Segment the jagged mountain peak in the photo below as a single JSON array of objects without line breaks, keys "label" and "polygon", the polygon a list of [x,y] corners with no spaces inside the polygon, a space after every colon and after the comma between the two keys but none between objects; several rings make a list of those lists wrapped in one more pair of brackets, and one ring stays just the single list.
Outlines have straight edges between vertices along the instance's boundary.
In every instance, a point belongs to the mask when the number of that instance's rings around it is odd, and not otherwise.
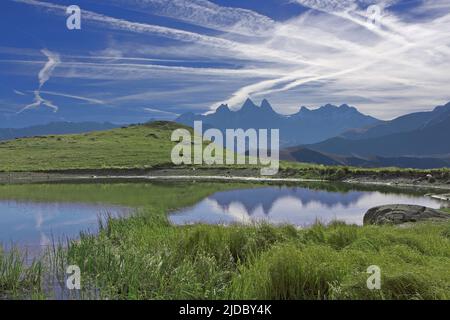
[{"label": "jagged mountain peak", "polygon": [[299,112],[303,112],[301,111],[305,112],[312,111],[310,109],[305,106],[302,106],[299,111]]},{"label": "jagged mountain peak", "polygon": [[226,113],[230,112],[230,110],[228,106],[228,104],[222,104],[216,109],[216,113]]},{"label": "jagged mountain peak", "polygon": [[434,108],[433,112],[450,112],[450,102],[446,103],[448,104],[438,106]]},{"label": "jagged mountain peak", "polygon": [[272,107],[268,100],[267,99],[263,99],[261,103],[261,108],[265,109],[268,108],[272,109]]},{"label": "jagged mountain peak", "polygon": [[279,114],[273,109],[273,108],[267,99],[263,99],[261,103],[261,110],[265,112],[271,113],[277,115]]},{"label": "jagged mountain peak", "polygon": [[347,111],[356,111],[358,110],[354,107],[350,106],[347,104],[342,104],[339,106],[332,104],[327,104],[316,110],[323,110],[340,112]]},{"label": "jagged mountain peak", "polygon": [[328,103],[316,109],[310,109],[304,106],[301,107],[299,111],[295,114],[292,116],[299,117],[311,115],[312,117],[313,115],[334,114],[355,113],[363,115],[363,114],[359,112],[356,108],[347,104],[343,104],[339,106],[337,106],[333,104]]},{"label": "jagged mountain peak", "polygon": [[258,106],[249,98],[248,97],[240,110],[242,111],[249,110],[259,109],[258,108]]}]

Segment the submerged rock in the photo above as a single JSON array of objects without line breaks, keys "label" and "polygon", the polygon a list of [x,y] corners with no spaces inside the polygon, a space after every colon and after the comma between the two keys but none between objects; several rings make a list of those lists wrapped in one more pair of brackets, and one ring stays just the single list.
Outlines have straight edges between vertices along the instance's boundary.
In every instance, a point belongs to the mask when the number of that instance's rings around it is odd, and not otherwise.
[{"label": "submerged rock", "polygon": [[409,222],[428,221],[441,221],[450,220],[450,215],[441,211],[422,206],[412,205],[384,205],[369,209],[364,216],[363,223],[366,225],[400,224]]}]

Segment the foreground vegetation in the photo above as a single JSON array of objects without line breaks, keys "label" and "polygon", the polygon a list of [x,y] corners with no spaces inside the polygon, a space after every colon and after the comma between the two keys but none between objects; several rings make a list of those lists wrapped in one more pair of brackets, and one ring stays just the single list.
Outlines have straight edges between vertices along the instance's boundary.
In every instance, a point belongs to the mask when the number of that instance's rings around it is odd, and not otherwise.
[{"label": "foreground vegetation", "polygon": [[42,262],[35,261],[27,265],[24,253],[16,249],[12,249],[7,252],[0,246],[0,299],[25,297],[37,298],[42,295],[42,288],[43,266]]},{"label": "foreground vegetation", "polygon": [[[328,226],[318,224],[307,230],[297,230],[291,226],[276,226],[265,225],[224,227],[200,225],[181,227],[170,226],[163,218],[142,216],[126,221],[112,221],[102,231],[98,237],[83,235],[80,242],[72,242],[67,251],[61,251],[60,265],[76,264],[81,267],[83,278],[83,291],[79,296],[87,298],[130,299],[450,299],[450,224],[421,224],[402,229],[391,226],[377,227],[362,227],[346,225],[336,222]],[[14,292],[13,297],[44,297],[41,264],[37,263],[27,268],[17,265],[3,269],[9,263],[11,256],[0,255],[1,267],[0,288],[3,293]],[[368,276],[367,268],[372,265],[380,266],[382,278],[381,290],[368,290],[366,284]]]},{"label": "foreground vegetation", "polygon": [[[191,205],[210,193],[239,185],[197,183],[189,185],[136,184],[130,185],[115,184],[105,185],[52,185],[2,186],[0,191],[7,198],[12,196],[37,201],[49,200],[103,202],[126,205],[137,204],[140,208],[135,216],[127,219],[113,219],[103,226],[98,235],[83,234],[78,241],[71,241],[66,249],[54,247],[46,258],[26,267],[17,253],[0,254],[0,292],[11,297],[54,298],[52,291],[46,291],[46,280],[52,278],[63,279],[65,266],[75,264],[81,267],[83,291],[76,297],[87,298],[130,299],[431,299],[450,299],[450,223],[418,224],[407,227],[383,226],[354,226],[336,222],[326,226],[319,224],[307,229],[300,230],[290,226],[253,225],[249,226],[219,226],[197,225],[178,227],[169,224],[166,214],[174,209]],[[367,268],[372,265],[380,266],[382,274],[381,290],[367,290]]]},{"label": "foreground vegetation", "polygon": [[[88,274],[94,285],[102,288],[100,296],[116,299],[345,299],[450,299],[450,224],[432,225],[423,224],[403,229],[392,227],[362,227],[345,225],[337,222],[326,227],[318,224],[307,230],[297,230],[291,226],[276,227],[268,225],[230,227],[197,225],[177,228],[169,225],[163,218],[143,216],[126,221],[112,221],[101,233],[99,237],[84,236],[80,243],[73,243],[68,251],[68,261],[78,264]],[[378,265],[383,273],[381,290],[367,290],[367,268],[371,265]]]}]

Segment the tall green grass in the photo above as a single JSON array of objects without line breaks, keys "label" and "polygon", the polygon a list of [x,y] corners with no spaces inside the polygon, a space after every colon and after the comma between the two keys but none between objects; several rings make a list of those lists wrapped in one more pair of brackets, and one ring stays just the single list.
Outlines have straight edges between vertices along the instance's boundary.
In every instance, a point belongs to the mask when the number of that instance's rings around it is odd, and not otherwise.
[{"label": "tall green grass", "polygon": [[25,297],[30,298],[37,298],[41,296],[42,292],[42,288],[43,264],[37,260],[27,264],[26,255],[15,248],[5,251],[1,245],[0,247],[0,298],[21,298]]},{"label": "tall green grass", "polygon": [[[308,236],[299,242],[288,242],[278,244],[262,254],[252,265],[242,268],[240,274],[235,277],[231,286],[230,297],[239,299],[244,298],[267,299],[450,299],[450,243],[446,232],[450,226],[420,225],[407,230],[393,227],[363,227],[358,229],[355,237],[354,227],[341,225],[327,228],[315,227],[316,231],[306,231]],[[366,283],[368,277],[367,268],[372,265],[380,266],[382,278],[381,290],[368,290]],[[344,246],[341,237],[335,238],[336,232],[343,234],[348,241]],[[319,228],[324,237],[310,237],[311,233],[317,233]]]},{"label": "tall green grass", "polygon": [[[82,291],[66,296],[81,299],[305,299],[450,299],[450,223],[423,223],[403,228],[392,226],[369,226],[361,227],[336,223],[326,226],[317,224],[308,229],[299,230],[291,226],[274,226],[265,224],[246,226],[219,226],[197,225],[178,227],[170,225],[163,215],[155,214],[150,216],[145,210],[130,219],[113,219],[103,227],[98,235],[83,234],[79,241],[70,241],[68,248],[56,247],[50,259],[50,274],[43,274],[43,261],[27,267],[16,251],[1,255],[1,265],[0,289],[3,297],[16,297],[39,298],[56,298],[41,288],[45,286],[45,279],[51,278],[63,284],[67,265],[75,264],[81,267],[82,275]],[[377,265],[381,270],[381,290],[369,290],[366,285],[367,267]]]},{"label": "tall green grass", "polygon": [[[255,225],[251,226],[213,226],[199,225],[180,227],[171,226],[162,219],[151,219],[142,224],[143,220],[136,218],[129,221],[112,221],[101,233],[99,237],[86,236],[68,249],[68,262],[80,264],[92,285],[101,287],[100,297],[116,299],[345,299],[450,299],[450,224],[420,224],[406,228],[388,226],[360,227],[336,223],[326,226],[318,224],[307,230],[298,230],[290,226]],[[380,266],[382,274],[381,290],[368,290],[366,284],[368,276],[367,268],[372,265]]]}]

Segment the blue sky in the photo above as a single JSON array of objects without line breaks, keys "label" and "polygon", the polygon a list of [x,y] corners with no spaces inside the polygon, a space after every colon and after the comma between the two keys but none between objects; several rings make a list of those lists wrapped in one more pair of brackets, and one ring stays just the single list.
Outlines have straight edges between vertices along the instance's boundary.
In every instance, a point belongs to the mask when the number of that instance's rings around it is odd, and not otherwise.
[{"label": "blue sky", "polygon": [[[410,112],[427,110],[450,101],[450,36],[450,3],[446,0],[174,0],[41,1],[26,0],[3,0],[0,5],[0,127],[23,126],[54,120],[83,121],[142,122],[152,118],[171,119],[184,112],[191,111],[201,113],[211,111],[223,102],[237,109],[248,96],[259,102],[267,97],[277,111],[284,114],[294,113],[303,105],[314,108],[329,103],[354,105],[363,112],[386,120]],[[65,8],[70,5],[78,5],[81,9],[81,30],[67,30]],[[376,4],[382,11],[377,27],[367,16],[367,7]]]}]

